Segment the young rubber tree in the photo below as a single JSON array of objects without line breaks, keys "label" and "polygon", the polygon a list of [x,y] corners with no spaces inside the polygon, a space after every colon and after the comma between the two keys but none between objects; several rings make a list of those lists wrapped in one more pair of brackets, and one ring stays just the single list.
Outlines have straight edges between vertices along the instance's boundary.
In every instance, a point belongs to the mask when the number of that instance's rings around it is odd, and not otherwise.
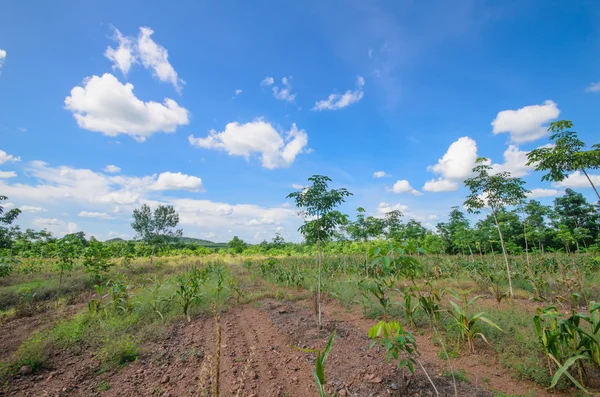
[{"label": "young rubber tree", "polygon": [[[9,226],[18,217],[22,210],[15,208],[5,212],[5,206],[1,205],[0,206],[0,248],[6,248],[10,246],[11,242],[10,234],[10,229],[3,225]],[[4,201],[9,199],[5,196],[0,195],[0,204]]]},{"label": "young rubber tree", "polygon": [[182,229],[174,230],[179,222],[179,216],[173,206],[159,205],[153,210],[145,203],[140,209],[134,209],[132,217],[134,221],[130,224],[136,233],[136,238],[140,238],[146,243],[152,247],[150,261],[151,265],[156,245],[163,244],[175,238],[182,236]]},{"label": "young rubber tree", "polygon": [[316,243],[318,251],[318,274],[317,297],[317,323],[319,328],[322,328],[321,301],[321,285],[323,258],[321,244],[335,236],[338,226],[346,223],[346,216],[337,211],[337,207],[343,203],[348,196],[353,195],[344,188],[338,189],[329,189],[328,183],[332,181],[329,177],[320,175],[314,175],[308,179],[312,184],[304,189],[291,193],[286,197],[293,199],[305,221],[305,222],[298,230],[304,236],[307,243]]},{"label": "young rubber tree", "polygon": [[600,200],[600,194],[587,172],[587,170],[600,168],[600,144],[594,144],[590,150],[584,150],[586,146],[584,142],[579,139],[576,132],[568,130],[573,127],[573,123],[568,120],[559,120],[561,121],[552,122],[548,130],[554,133],[549,137],[552,142],[552,146],[548,147],[543,147],[533,150],[527,154],[528,160],[527,165],[535,165],[535,171],[547,171],[547,174],[543,175],[542,180],[547,181],[559,182],[564,180],[570,172],[576,172],[580,171],[584,174]]},{"label": "young rubber tree", "polygon": [[465,180],[465,185],[471,192],[467,197],[464,204],[468,212],[476,214],[480,213],[483,208],[489,208],[497,228],[504,257],[509,285],[509,292],[512,298],[513,292],[509,263],[503,236],[498,220],[498,213],[503,210],[508,206],[516,206],[522,203],[525,199],[528,192],[523,186],[525,182],[521,178],[511,177],[509,172],[501,172],[494,174],[489,173],[493,169],[486,158],[481,157],[477,159],[476,164],[472,171],[476,174],[471,178]]},{"label": "young rubber tree", "polygon": [[231,254],[241,254],[248,246],[248,244],[241,239],[240,239],[236,236],[234,236],[227,244],[227,248]]}]

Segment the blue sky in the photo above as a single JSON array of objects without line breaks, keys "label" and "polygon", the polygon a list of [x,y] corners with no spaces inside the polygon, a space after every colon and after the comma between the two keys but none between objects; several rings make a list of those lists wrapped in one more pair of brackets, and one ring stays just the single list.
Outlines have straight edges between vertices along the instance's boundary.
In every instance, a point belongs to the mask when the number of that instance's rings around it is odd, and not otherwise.
[{"label": "blue sky", "polygon": [[0,3],[0,193],[24,211],[19,220],[21,227],[46,228],[58,235],[81,230],[102,239],[118,236],[131,237],[130,218],[132,209],[143,204],[168,203],[178,208],[185,235],[227,242],[234,234],[254,243],[278,233],[298,242],[299,217],[284,197],[314,174],[330,175],[336,187],[345,187],[355,194],[342,209],[351,215],[359,205],[376,215],[396,208],[432,227],[465,198],[463,183],[477,156],[489,157],[496,168],[524,177],[535,196],[548,203],[568,186],[594,198],[582,175],[575,175],[559,186],[540,182],[540,176],[524,165],[526,151],[547,144],[546,125],[556,119],[571,119],[584,142],[596,143],[600,96],[600,5],[596,2],[486,1],[443,2],[391,1],[223,2],[68,2],[52,4]]}]

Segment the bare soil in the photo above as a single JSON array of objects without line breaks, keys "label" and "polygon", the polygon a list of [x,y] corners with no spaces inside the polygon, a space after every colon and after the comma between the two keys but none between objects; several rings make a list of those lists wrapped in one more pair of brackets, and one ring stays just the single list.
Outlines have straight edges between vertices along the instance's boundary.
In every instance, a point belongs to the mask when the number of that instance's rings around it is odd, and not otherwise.
[{"label": "bare soil", "polygon": [[[221,331],[220,396],[293,396],[304,397],[317,395],[312,374],[315,358],[313,354],[301,352],[293,347],[323,348],[332,332],[336,328],[336,338],[326,366],[327,388],[329,394],[343,396],[435,396],[434,390],[424,373],[418,366],[413,376],[406,369],[399,370],[396,364],[385,362],[384,352],[369,348],[367,331],[376,321],[366,319],[332,301],[325,303],[324,310],[325,321],[323,330],[317,330],[310,301],[287,302],[268,300],[231,309],[220,315]],[[172,325],[164,335],[142,347],[142,351],[137,361],[117,369],[103,372],[93,354],[85,351],[77,355],[62,351],[52,358],[51,368],[40,373],[12,378],[0,396],[200,396],[212,386],[205,376],[215,362],[216,341],[215,320],[211,317],[201,317],[189,323],[182,321]],[[420,359],[441,396],[467,396],[492,397],[491,389],[513,394],[528,394],[534,389],[537,397],[549,395],[546,391],[529,382],[515,380],[495,362],[492,353],[483,351],[453,360],[454,369],[465,369],[470,382],[456,382],[456,392],[451,378],[442,374],[448,365],[438,357],[439,349],[426,333],[416,336],[422,355]],[[2,334],[2,347],[10,345]],[[12,343],[18,344],[17,336],[11,336]]]}]

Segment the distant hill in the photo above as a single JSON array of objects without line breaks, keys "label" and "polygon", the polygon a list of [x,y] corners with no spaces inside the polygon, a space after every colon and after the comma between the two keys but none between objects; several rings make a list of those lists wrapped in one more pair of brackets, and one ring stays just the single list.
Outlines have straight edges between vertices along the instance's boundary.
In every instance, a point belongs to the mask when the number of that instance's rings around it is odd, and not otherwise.
[{"label": "distant hill", "polygon": [[[218,243],[207,240],[190,237],[180,237],[179,240],[186,243],[196,243],[203,246],[210,248],[217,248],[226,247],[228,243]],[[121,238],[114,238],[112,239],[107,240],[104,242],[116,242],[129,241]]]}]

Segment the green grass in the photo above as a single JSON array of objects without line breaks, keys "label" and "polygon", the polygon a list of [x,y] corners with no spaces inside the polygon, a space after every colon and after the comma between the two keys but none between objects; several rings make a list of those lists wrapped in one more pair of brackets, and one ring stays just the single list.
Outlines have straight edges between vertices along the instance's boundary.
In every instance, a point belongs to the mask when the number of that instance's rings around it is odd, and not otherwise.
[{"label": "green grass", "polygon": [[[135,294],[130,300],[128,311],[124,313],[120,310],[114,310],[105,297],[103,308],[97,313],[84,310],[70,319],[63,320],[54,325],[51,329],[37,333],[28,338],[20,347],[11,363],[4,363],[0,368],[0,379],[18,371],[21,366],[28,365],[36,372],[48,366],[49,360],[53,353],[65,349],[77,353],[85,349],[94,351],[101,371],[120,366],[137,359],[142,344],[162,335],[171,324],[184,316],[181,309],[171,298],[176,287],[174,276],[164,281],[156,296],[146,289],[131,290]],[[216,287],[215,277],[211,277],[202,288],[203,299],[191,309],[192,318],[209,314]],[[217,307],[221,310],[227,307],[230,296],[229,291],[223,290],[217,302]],[[149,303],[158,297],[160,301],[159,308],[162,318]]]},{"label": "green grass", "polygon": [[97,386],[96,390],[100,392],[105,391],[107,391],[111,389],[111,385],[106,382],[102,382]]},{"label": "green grass", "polygon": [[[467,376],[465,370],[461,369],[459,370],[454,371],[454,378],[458,381],[465,383],[470,383],[470,381]],[[449,370],[445,370],[442,372],[442,376],[450,378],[452,378],[452,374]]]}]

